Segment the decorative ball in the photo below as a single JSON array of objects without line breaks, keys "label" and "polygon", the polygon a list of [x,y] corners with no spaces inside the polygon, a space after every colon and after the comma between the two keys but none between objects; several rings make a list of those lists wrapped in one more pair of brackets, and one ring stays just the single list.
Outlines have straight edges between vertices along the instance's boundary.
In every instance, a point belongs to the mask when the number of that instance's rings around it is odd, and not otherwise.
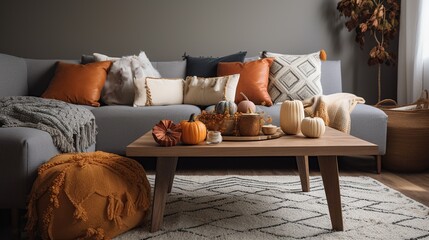
[{"label": "decorative ball", "polygon": [[312,117],[307,117],[302,120],[301,125],[301,131],[304,136],[311,138],[317,138],[324,134],[325,130],[325,124],[322,118],[317,117],[311,118]]},{"label": "decorative ball", "polygon": [[181,136],[181,125],[179,124],[174,124],[173,121],[169,120],[162,120],[152,128],[152,135],[155,141],[162,146],[167,146],[167,147],[176,145],[180,142]]},{"label": "decorative ball", "polygon": [[291,134],[294,135],[299,133],[301,129],[300,127],[302,119],[304,118],[304,108],[302,102],[298,100],[287,100],[282,103],[280,111],[280,126],[283,132],[287,134]]},{"label": "decorative ball", "polygon": [[31,191],[28,206],[28,217],[27,228],[29,236],[36,236],[36,232],[41,235],[41,239],[110,239],[137,226],[142,223],[150,205],[150,186],[143,168],[137,161],[114,154],[97,151],[86,153],[70,153],[58,155],[39,167],[38,174]]},{"label": "decorative ball", "polygon": [[256,105],[251,101],[248,98],[243,92],[240,92],[240,93],[244,98],[245,100],[242,101],[238,104],[237,111],[243,113],[255,113],[256,111]]},{"label": "decorative ball", "polygon": [[219,114],[223,114],[228,113],[231,115],[234,115],[237,111],[237,105],[232,101],[228,101],[224,100],[226,101],[221,101],[216,104],[215,107],[215,112]]},{"label": "decorative ball", "polygon": [[191,115],[188,121],[185,120],[181,122],[182,134],[181,139],[183,143],[191,145],[197,144],[205,140],[207,132],[207,128],[206,128],[205,124],[200,121],[194,119],[195,114],[191,114]]}]

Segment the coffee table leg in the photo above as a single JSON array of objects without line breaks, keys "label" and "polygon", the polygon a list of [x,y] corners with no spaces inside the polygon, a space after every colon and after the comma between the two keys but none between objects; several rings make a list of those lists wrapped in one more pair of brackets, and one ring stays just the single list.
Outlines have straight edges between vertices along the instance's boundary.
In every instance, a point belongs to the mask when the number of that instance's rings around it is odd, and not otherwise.
[{"label": "coffee table leg", "polygon": [[157,157],[156,168],[155,184],[154,193],[154,197],[152,213],[152,221],[151,232],[155,232],[159,230],[162,224],[163,220],[164,211],[166,202],[167,193],[171,186],[173,181],[176,167],[177,163],[177,157]]},{"label": "coffee table leg", "polygon": [[330,217],[333,230],[339,231],[343,231],[343,224],[342,215],[341,200],[339,184],[339,177],[337,160],[336,156],[319,156],[318,159],[319,165],[327,199]]},{"label": "coffee table leg", "polygon": [[171,193],[174,180],[175,173],[177,165],[178,159],[178,157],[176,157],[175,156],[174,161],[172,164],[174,165],[174,169],[172,169],[173,175],[172,173],[171,177],[167,193]]},{"label": "coffee table leg", "polygon": [[302,190],[304,192],[309,192],[310,190],[309,168],[308,156],[296,156],[296,160],[298,168],[300,178],[301,182]]}]

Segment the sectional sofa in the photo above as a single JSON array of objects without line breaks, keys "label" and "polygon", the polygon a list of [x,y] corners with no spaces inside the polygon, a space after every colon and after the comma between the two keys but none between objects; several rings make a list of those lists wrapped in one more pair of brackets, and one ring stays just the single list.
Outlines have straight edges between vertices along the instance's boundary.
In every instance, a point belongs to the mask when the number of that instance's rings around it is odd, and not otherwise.
[{"label": "sectional sofa", "polygon": [[[26,198],[36,174],[38,166],[45,162],[55,155],[60,153],[53,144],[52,139],[48,133],[36,129],[18,128],[0,128],[0,159],[1,163],[0,174],[0,208],[24,208],[26,204]],[[98,134],[96,138],[96,144],[88,148],[87,151],[99,150],[124,155],[126,146],[141,135],[148,131],[161,119],[170,119],[176,122],[188,118],[191,113],[199,114],[202,110],[198,106],[181,104],[181,105],[141,107],[123,106],[108,106],[94,107],[86,106],[95,116],[98,129]],[[50,81],[53,77],[57,60],[45,60],[27,59],[4,54],[0,54],[0,96],[40,96],[48,86]],[[386,148],[386,140],[387,118],[383,111],[365,104],[358,104],[351,114],[351,134],[355,136],[377,144],[379,148],[379,154],[384,155]],[[330,94],[342,91],[341,78],[341,68],[340,61],[324,61],[322,65],[322,74],[321,78],[324,94]],[[152,62],[153,66],[159,71],[162,77],[171,78],[185,78],[186,61],[172,61],[170,62]],[[275,125],[279,125],[279,114],[280,104],[269,107],[259,106],[257,107],[271,116]],[[71,63],[79,63],[79,61],[64,60]]]}]

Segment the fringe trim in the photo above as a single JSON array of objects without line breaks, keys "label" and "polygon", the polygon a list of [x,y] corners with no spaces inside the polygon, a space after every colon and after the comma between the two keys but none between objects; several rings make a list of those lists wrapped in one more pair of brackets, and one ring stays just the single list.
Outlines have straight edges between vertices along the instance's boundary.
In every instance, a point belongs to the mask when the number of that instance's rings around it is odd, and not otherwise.
[{"label": "fringe trim", "polygon": [[90,239],[99,240],[110,239],[105,237],[105,233],[104,229],[100,228],[95,229],[93,228],[88,228],[86,231],[86,232],[85,236],[76,239],[79,240],[83,240]]}]

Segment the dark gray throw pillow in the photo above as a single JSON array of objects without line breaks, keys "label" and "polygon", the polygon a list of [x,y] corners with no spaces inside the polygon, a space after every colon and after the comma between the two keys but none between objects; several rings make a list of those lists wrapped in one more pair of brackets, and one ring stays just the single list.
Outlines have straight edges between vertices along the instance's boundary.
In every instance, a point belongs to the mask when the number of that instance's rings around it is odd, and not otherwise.
[{"label": "dark gray throw pillow", "polygon": [[247,53],[246,51],[242,51],[237,53],[221,57],[216,58],[210,57],[192,57],[186,54],[182,57],[187,61],[186,66],[186,76],[210,77],[217,77],[217,66],[219,62],[243,62]]},{"label": "dark gray throw pillow", "polygon": [[86,64],[96,62],[95,56],[93,55],[89,55],[83,54],[81,57],[81,64]]}]

